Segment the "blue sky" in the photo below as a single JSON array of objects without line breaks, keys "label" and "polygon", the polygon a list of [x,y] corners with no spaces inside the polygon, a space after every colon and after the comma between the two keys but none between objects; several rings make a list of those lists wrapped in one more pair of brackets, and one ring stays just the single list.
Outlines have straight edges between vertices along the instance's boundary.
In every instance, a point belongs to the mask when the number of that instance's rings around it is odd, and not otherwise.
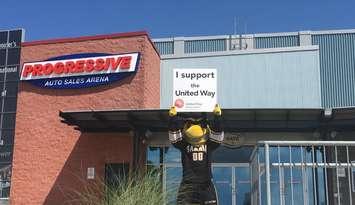
[{"label": "blue sky", "polygon": [[221,35],[234,33],[234,19],[238,19],[237,32],[243,33],[288,32],[292,31],[311,30],[344,29],[355,28],[355,0],[344,1],[338,0],[258,0],[248,0],[244,1],[234,0],[145,0],[68,0],[45,0],[41,1],[35,0],[2,0],[0,4],[0,30],[16,28],[24,28],[26,32],[26,41],[66,37],[124,32],[142,30],[147,30],[153,38],[180,36]]}]

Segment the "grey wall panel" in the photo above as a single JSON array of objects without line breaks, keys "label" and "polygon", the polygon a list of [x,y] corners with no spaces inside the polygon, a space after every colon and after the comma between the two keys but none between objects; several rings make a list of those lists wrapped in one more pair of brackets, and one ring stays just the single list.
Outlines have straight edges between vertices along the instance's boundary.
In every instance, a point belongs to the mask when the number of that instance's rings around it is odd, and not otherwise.
[{"label": "grey wall panel", "polygon": [[209,39],[205,40],[188,40],[184,42],[184,52],[187,53],[207,52],[225,51],[226,49],[226,47],[227,39]]},{"label": "grey wall panel", "polygon": [[174,42],[172,41],[166,41],[162,42],[154,42],[154,43],[158,50],[161,56],[162,55],[174,54]]},{"label": "grey wall panel", "polygon": [[355,33],[345,33],[341,34],[326,34],[312,35],[312,45],[319,45],[320,51],[321,84],[322,92],[322,103],[324,107],[338,107],[355,106]]},{"label": "grey wall panel", "polygon": [[286,47],[290,47],[299,46],[299,36],[297,35],[287,35],[283,36],[278,36],[260,37],[255,37],[254,40],[254,48],[271,48]]},{"label": "grey wall panel", "polygon": [[173,68],[216,68],[218,72],[218,100],[223,108],[321,108],[320,85],[319,62],[319,54],[317,50],[312,51],[302,51],[273,53],[251,54],[244,54],[224,56],[202,57],[171,59],[165,59],[161,61],[161,108],[167,108],[172,104]]}]

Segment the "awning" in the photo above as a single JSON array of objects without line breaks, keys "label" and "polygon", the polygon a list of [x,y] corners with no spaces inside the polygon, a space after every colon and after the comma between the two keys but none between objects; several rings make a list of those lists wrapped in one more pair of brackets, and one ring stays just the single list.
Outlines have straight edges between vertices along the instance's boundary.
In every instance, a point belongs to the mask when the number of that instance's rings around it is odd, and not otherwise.
[{"label": "awning", "polygon": [[[246,131],[250,132],[257,131],[313,131],[318,129],[327,128],[335,130],[355,130],[355,108],[338,108],[333,110],[329,109],[223,109],[223,121],[226,132],[235,132]],[[66,111],[60,111],[60,117],[63,119],[62,122],[72,126],[83,132],[125,132],[136,129],[155,131],[167,131],[168,113],[168,109],[131,109],[127,110],[123,109],[112,110],[88,110]],[[211,119],[211,113],[206,116]]]}]

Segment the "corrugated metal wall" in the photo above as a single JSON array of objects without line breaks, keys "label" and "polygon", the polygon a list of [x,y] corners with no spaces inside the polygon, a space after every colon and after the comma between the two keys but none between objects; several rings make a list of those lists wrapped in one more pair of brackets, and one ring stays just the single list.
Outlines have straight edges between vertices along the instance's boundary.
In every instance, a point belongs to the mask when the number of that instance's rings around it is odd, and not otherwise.
[{"label": "corrugated metal wall", "polygon": [[174,42],[172,41],[166,41],[162,42],[154,42],[154,43],[158,50],[161,56],[162,55],[174,54]]},{"label": "corrugated metal wall", "polygon": [[227,39],[210,39],[206,40],[188,40],[184,42],[184,52],[187,53],[207,52],[223,51],[227,51],[226,50]]},{"label": "corrugated metal wall", "polygon": [[[341,32],[339,33],[334,32],[332,33],[327,32],[321,33],[319,32],[312,35],[312,45],[319,45],[320,70],[322,102],[322,107],[340,107],[355,106],[355,34],[353,31],[348,33]],[[299,36],[292,33],[288,35],[284,34],[276,35],[262,35],[256,34],[254,37],[254,48],[269,48],[290,47],[299,46],[300,42]],[[229,38],[207,39],[185,40],[184,43],[184,53],[194,53],[205,52],[226,51]],[[174,54],[174,45],[173,41],[168,41],[164,42],[155,42],[156,45],[162,55],[170,54]]]},{"label": "corrugated metal wall", "polygon": [[172,59],[162,59],[161,64],[161,107],[166,108],[171,106],[173,93],[173,68],[213,68],[217,69],[218,83],[218,100],[223,108],[321,108],[319,63],[319,55],[318,50],[310,50],[308,51],[302,51],[271,53],[236,54],[232,55],[207,57],[191,57]]},{"label": "corrugated metal wall", "polygon": [[341,34],[326,34],[312,35],[312,45],[319,45],[320,49],[320,62],[321,74],[322,96],[322,103],[324,107],[334,107],[355,106],[355,33],[345,33]]},{"label": "corrugated metal wall", "polygon": [[255,37],[254,40],[254,48],[269,48],[288,47],[299,46],[299,36],[297,35],[290,35],[288,36],[280,36],[262,37]]}]

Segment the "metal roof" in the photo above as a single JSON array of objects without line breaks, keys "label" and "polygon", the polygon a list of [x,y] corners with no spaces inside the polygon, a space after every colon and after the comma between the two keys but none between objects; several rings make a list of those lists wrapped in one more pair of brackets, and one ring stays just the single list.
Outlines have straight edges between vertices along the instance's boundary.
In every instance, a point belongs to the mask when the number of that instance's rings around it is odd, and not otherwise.
[{"label": "metal roof", "polygon": [[[355,108],[339,108],[331,111],[331,115],[327,115],[324,109],[223,109],[223,118],[225,131],[229,132],[250,131],[314,131],[323,128],[329,128],[335,130],[355,130]],[[127,132],[131,130],[136,130],[165,131],[167,130],[168,114],[168,109],[138,109],[126,110],[119,109],[115,110],[98,110],[60,111],[59,115],[63,119],[62,122],[72,126],[77,129],[83,132]],[[211,119],[212,114],[208,113],[206,118]],[[182,113],[181,116],[187,116],[187,113]]]}]

